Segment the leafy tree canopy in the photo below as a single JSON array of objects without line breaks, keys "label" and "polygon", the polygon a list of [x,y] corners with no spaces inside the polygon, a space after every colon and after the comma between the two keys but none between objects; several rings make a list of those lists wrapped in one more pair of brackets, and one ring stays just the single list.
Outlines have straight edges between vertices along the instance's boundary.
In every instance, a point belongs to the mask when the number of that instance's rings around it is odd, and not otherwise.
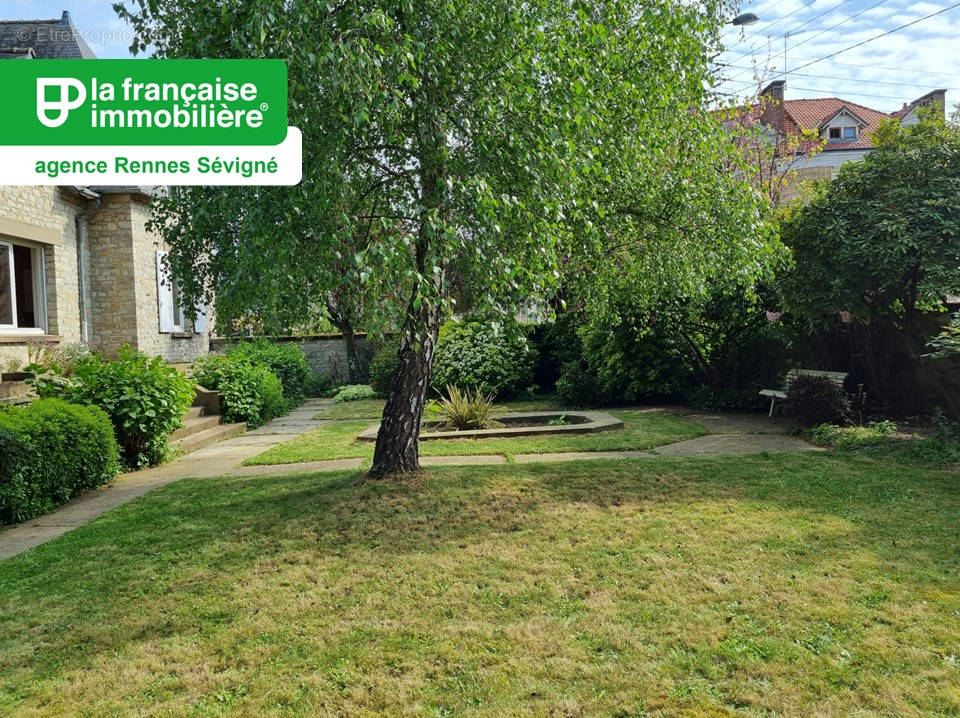
[{"label": "leafy tree canopy", "polygon": [[585,286],[598,314],[608,310],[605,287],[630,287],[640,302],[666,288],[696,294],[707,278],[748,284],[776,249],[762,222],[763,199],[723,164],[730,140],[715,117],[705,111],[712,83],[708,60],[719,48],[719,29],[735,8],[726,0],[697,0],[693,2],[609,0],[402,0],[398,2],[318,2],[314,0],[222,0],[215,6],[171,0],[136,0],[114,6],[134,26],[137,50],[152,48],[160,57],[281,57],[289,64],[290,119],[304,134],[304,181],[294,188],[176,190],[158,208],[158,226],[172,247],[171,258],[189,296],[209,287],[218,292],[218,310],[230,315],[246,303],[279,316],[311,306],[346,280],[366,293],[370,325],[401,327],[399,361],[374,460],[375,473],[417,468],[417,434],[439,326],[463,288],[472,300],[504,308],[553,292],[561,275]]},{"label": "leafy tree canopy", "polygon": [[919,310],[939,307],[944,296],[960,294],[960,127],[927,113],[917,125],[905,127],[892,120],[882,125],[874,137],[878,147],[860,162],[844,164],[835,179],[822,187],[818,198],[787,216],[782,229],[784,240],[793,250],[795,266],[781,281],[784,305],[816,323],[838,319],[838,313],[866,324],[881,319],[893,321],[908,329]]}]

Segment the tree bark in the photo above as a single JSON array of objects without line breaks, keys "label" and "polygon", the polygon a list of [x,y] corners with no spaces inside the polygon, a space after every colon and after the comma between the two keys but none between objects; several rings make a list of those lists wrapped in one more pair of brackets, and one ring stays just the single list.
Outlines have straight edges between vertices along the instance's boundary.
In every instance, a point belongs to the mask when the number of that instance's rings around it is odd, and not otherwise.
[{"label": "tree bark", "polygon": [[393,474],[420,471],[418,446],[420,427],[427,395],[440,322],[440,311],[432,303],[424,301],[422,310],[417,317],[408,319],[403,332],[398,355],[398,368],[392,382],[388,401],[384,409],[382,422],[378,434],[370,475],[377,478]]},{"label": "tree bark", "polygon": [[356,384],[361,383],[363,376],[361,365],[356,345],[355,334],[351,325],[340,329],[341,331],[347,357],[348,373],[350,384]]},{"label": "tree bark", "polygon": [[[378,434],[370,476],[377,477],[419,471],[419,432],[428,390],[441,319],[444,284],[443,272],[428,271],[427,262],[436,241],[445,188],[445,172],[446,138],[437,121],[438,108],[442,106],[437,89],[427,76],[422,81],[423,105],[417,112],[417,145],[419,149],[420,215],[413,256],[418,278],[413,284],[401,334],[397,371],[394,377]],[[405,20],[401,11],[399,17],[402,28]]]}]

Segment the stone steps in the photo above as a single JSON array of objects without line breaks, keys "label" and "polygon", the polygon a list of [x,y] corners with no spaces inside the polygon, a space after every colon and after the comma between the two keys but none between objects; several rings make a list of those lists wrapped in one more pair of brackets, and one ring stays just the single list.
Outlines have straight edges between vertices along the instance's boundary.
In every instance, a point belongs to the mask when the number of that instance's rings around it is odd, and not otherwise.
[{"label": "stone steps", "polygon": [[173,432],[170,436],[170,440],[178,440],[214,427],[220,425],[221,419],[219,415],[210,416],[202,415],[194,418],[185,418],[183,421],[183,427]]},{"label": "stone steps", "polygon": [[216,393],[198,386],[194,404],[185,413],[182,421],[183,426],[170,435],[170,447],[180,453],[188,453],[217,442],[234,437],[245,432],[247,427],[245,423],[221,424],[222,418],[219,413],[219,397]]},{"label": "stone steps", "polygon": [[187,453],[242,434],[246,431],[246,423],[234,423],[230,424],[218,424],[213,427],[193,433],[185,437],[171,441],[171,447],[178,452]]}]

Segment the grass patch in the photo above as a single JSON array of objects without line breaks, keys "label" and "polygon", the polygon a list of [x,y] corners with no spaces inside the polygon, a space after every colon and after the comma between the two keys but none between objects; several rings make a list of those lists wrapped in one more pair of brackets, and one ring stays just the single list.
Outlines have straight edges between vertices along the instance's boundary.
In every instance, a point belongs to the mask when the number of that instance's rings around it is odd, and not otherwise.
[{"label": "grass patch", "polygon": [[[313,418],[319,420],[341,420],[364,419],[378,420],[381,416],[385,403],[385,399],[365,399],[333,405],[318,412]],[[528,411],[547,411],[562,408],[562,403],[559,398],[552,395],[544,395],[532,398],[498,402],[495,408],[498,413]]]},{"label": "grass patch", "polygon": [[[465,439],[425,441],[420,444],[420,453],[425,456],[446,455],[499,454],[537,453],[583,451],[642,450],[705,434],[705,430],[699,425],[667,412],[626,410],[609,412],[624,421],[625,429],[579,434],[506,438]],[[370,422],[346,422],[325,425],[270,449],[243,462],[248,465],[291,463],[347,458],[372,458],[374,443],[356,441],[356,435],[369,426]]]},{"label": "grass patch", "polygon": [[924,434],[913,431],[901,429],[891,422],[881,422],[872,426],[853,426],[843,427],[827,424],[820,425],[809,430],[809,439],[816,445],[850,452],[866,454],[878,458],[911,464],[922,464],[936,466],[946,466],[960,464],[960,438],[942,433]]},{"label": "grass patch", "polygon": [[960,711],[960,594],[957,473],[922,467],[909,470],[863,456],[833,453],[705,459],[673,459],[433,469],[410,481],[375,482],[353,473],[184,481],[165,487],[0,566],[0,715],[346,716],[955,715]]}]

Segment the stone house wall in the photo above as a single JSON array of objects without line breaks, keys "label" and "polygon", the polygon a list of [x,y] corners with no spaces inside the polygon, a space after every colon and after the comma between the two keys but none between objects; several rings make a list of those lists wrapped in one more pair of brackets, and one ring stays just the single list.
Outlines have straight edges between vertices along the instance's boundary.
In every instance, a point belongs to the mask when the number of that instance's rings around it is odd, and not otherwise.
[{"label": "stone house wall", "polygon": [[0,236],[41,247],[44,256],[48,328],[46,337],[0,336],[0,365],[13,361],[26,362],[28,341],[42,339],[66,343],[79,341],[80,337],[76,242],[74,217],[83,207],[82,201],[60,188],[44,186],[0,186]]},{"label": "stone house wall", "polygon": [[[149,354],[158,354],[173,362],[187,362],[208,351],[209,332],[160,333],[158,312],[156,251],[160,248],[156,239],[144,226],[150,214],[150,199],[139,191],[99,190],[102,204],[84,218],[84,265],[88,336],[91,347],[110,354],[126,342]],[[21,243],[41,247],[44,256],[48,333],[42,336],[0,332],[0,370],[15,362],[27,363],[29,343],[40,341],[62,344],[78,342],[81,338],[75,218],[78,213],[93,206],[94,201],[80,197],[73,188],[40,186],[0,186],[0,234]]]}]

